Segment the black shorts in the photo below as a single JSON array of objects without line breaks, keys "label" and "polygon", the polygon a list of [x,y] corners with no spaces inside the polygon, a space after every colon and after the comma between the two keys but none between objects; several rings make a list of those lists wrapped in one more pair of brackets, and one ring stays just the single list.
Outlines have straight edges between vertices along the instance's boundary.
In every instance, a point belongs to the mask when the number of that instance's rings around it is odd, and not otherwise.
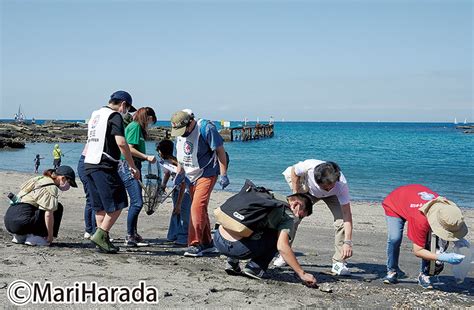
[{"label": "black shorts", "polygon": [[102,170],[96,170],[91,172],[86,176],[87,180],[86,184],[88,192],[90,196],[92,207],[95,211],[104,211],[107,213],[111,213],[128,207],[128,201],[126,189],[116,169],[108,171]]}]

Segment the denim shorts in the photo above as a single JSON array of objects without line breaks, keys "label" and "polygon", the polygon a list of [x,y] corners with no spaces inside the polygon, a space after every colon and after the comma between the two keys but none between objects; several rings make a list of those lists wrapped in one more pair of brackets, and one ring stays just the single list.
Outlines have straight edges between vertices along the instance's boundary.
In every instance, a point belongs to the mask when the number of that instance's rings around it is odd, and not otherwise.
[{"label": "denim shorts", "polygon": [[95,170],[85,177],[89,178],[86,181],[88,193],[89,191],[92,207],[96,211],[104,211],[107,213],[111,213],[128,207],[128,200],[126,190],[117,170],[103,171],[105,170]]}]

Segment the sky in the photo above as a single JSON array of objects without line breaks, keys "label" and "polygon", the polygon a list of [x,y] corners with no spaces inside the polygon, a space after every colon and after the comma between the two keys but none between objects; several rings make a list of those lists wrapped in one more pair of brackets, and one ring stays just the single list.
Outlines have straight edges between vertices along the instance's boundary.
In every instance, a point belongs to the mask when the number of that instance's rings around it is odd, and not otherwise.
[{"label": "sky", "polygon": [[185,108],[191,108],[198,117],[216,120],[269,119],[292,121],[378,121],[433,122],[474,121],[473,68],[473,1],[448,0],[338,1],[190,1],[22,0],[0,0],[1,22],[1,99],[0,118],[12,118],[20,104],[27,118],[46,119],[87,119],[93,110],[105,105],[115,90],[127,90],[132,96],[135,107],[148,106],[155,108],[159,120],[169,119],[173,112]]}]

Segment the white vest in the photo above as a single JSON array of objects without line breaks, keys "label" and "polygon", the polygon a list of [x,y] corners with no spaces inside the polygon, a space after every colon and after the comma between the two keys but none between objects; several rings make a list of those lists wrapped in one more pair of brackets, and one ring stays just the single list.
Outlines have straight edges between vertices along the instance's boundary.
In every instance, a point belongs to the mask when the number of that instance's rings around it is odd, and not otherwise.
[{"label": "white vest", "polygon": [[112,158],[111,156],[103,152],[105,142],[107,126],[110,115],[116,111],[113,110],[107,107],[103,107],[98,110],[94,111],[91,116],[88,125],[88,132],[87,149],[87,153],[85,157],[85,163],[92,164],[96,164],[100,163],[103,154],[110,158]]},{"label": "white vest", "polygon": [[180,164],[183,168],[187,176],[191,183],[195,182],[198,178],[202,176],[204,169],[210,164],[217,161],[217,155],[214,151],[209,162],[203,167],[199,167],[198,156],[197,157],[198,151],[199,140],[201,133],[201,124],[203,120],[199,118],[194,129],[189,136],[185,137],[179,136],[176,141],[177,155],[177,159]]}]

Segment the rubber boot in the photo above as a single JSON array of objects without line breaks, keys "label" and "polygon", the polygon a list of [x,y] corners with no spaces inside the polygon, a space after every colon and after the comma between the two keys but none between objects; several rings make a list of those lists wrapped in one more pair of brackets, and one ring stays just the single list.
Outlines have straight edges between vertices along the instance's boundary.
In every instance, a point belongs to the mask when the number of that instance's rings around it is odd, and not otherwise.
[{"label": "rubber boot", "polygon": [[118,248],[116,247],[110,242],[109,237],[107,232],[100,228],[97,228],[96,232],[94,234],[90,239],[93,243],[99,247],[99,249],[106,253],[113,254],[117,253],[118,252]]}]

